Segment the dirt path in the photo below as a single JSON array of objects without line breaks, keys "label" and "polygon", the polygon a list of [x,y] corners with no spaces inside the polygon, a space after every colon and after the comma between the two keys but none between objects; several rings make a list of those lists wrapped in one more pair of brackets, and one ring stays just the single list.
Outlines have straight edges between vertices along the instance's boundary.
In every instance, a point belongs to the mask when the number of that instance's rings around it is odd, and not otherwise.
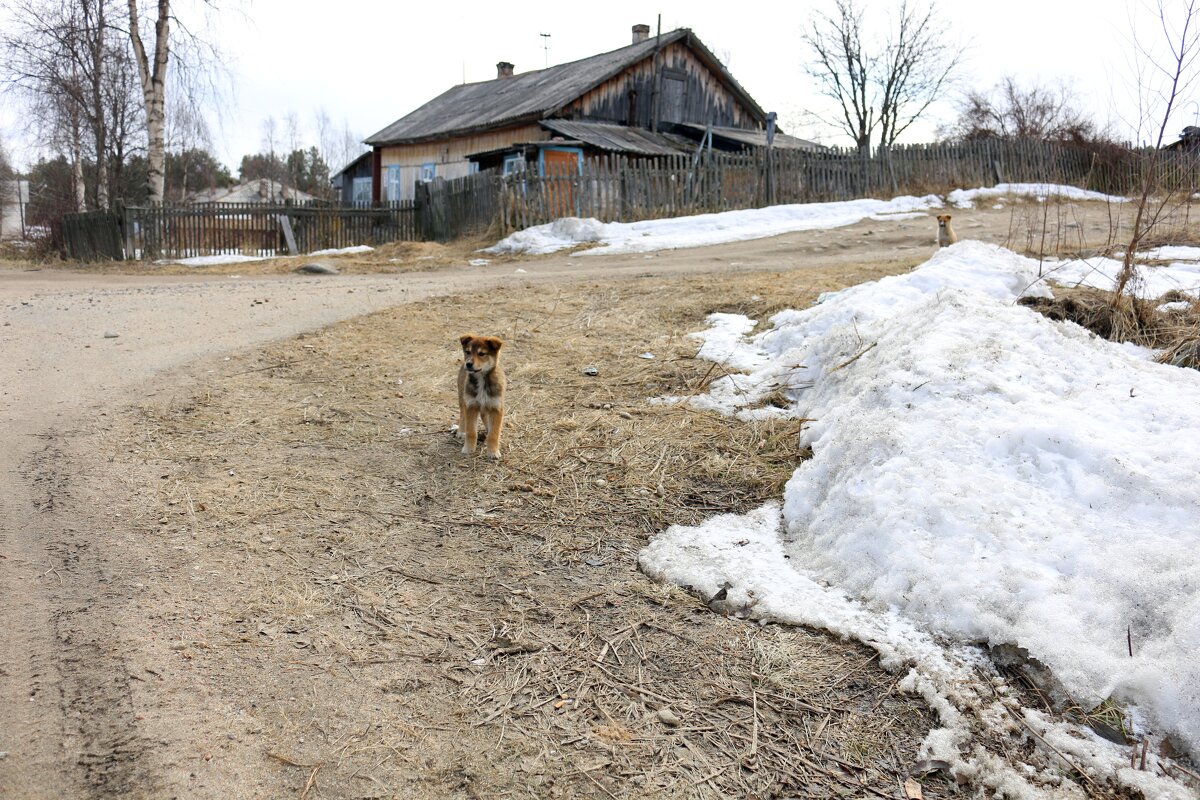
[{"label": "dirt path", "polygon": [[[558,257],[383,276],[188,277],[0,271],[0,615],[0,796],[389,796],[489,796],[523,787],[529,796],[632,795],[766,791],[786,779],[775,766],[787,730],[839,727],[840,735],[912,750],[926,721],[922,709],[896,699],[865,651],[798,631],[747,632],[739,622],[699,623],[677,592],[652,590],[629,566],[640,542],[657,527],[745,504],[721,478],[728,465],[695,461],[694,425],[679,430],[678,474],[704,478],[675,487],[693,501],[668,507],[653,486],[628,486],[619,498],[581,494],[580,486],[621,485],[613,466],[558,450],[517,421],[513,453],[499,474],[459,462],[441,439],[439,342],[484,318],[546,363],[571,371],[584,359],[617,369],[651,330],[677,358],[687,349],[679,337],[712,306],[770,290],[779,305],[810,301],[816,292],[911,266],[928,257],[928,226],[922,221],[878,223],[650,257]],[[763,701],[774,734],[756,706],[751,717],[706,718],[680,683],[700,660],[712,671],[690,689],[741,709],[753,677],[774,669],[796,684]],[[571,394],[570,409],[640,406],[640,398],[698,380],[685,370],[635,376],[627,388]],[[960,235],[1004,241],[1012,228],[1008,212],[975,212],[959,222]],[[747,778],[722,753],[733,740],[712,735],[717,728],[753,737],[751,752],[765,767]],[[655,716],[665,708],[694,712],[697,732],[667,741]],[[398,309],[258,352],[256,348],[372,311]],[[866,710],[890,709],[896,733],[872,737]],[[398,416],[391,369],[407,376],[408,416]],[[858,776],[887,784],[904,764],[889,754],[887,764]],[[799,657],[823,666],[806,685],[786,667]],[[818,686],[844,686],[849,672],[858,710]],[[608,337],[567,348],[568,337],[594,326]],[[249,495],[257,512],[205,514],[210,507],[239,508]],[[416,493],[414,475],[449,475]],[[552,399],[565,390],[561,373],[544,381]],[[539,425],[578,425],[578,418],[550,415]],[[496,486],[528,485],[529,491],[496,497]],[[429,298],[466,294],[474,300],[439,305]],[[606,432],[597,451],[624,453]],[[312,442],[294,432],[311,429],[335,436]],[[595,414],[585,430],[603,430],[608,414]],[[569,484],[573,525],[561,522]],[[117,413],[132,402],[143,409],[139,418]],[[566,708],[561,721],[532,712]],[[325,510],[304,509],[313,498],[326,498]],[[591,689],[588,716],[574,715]],[[550,455],[558,477],[543,474]]]}]

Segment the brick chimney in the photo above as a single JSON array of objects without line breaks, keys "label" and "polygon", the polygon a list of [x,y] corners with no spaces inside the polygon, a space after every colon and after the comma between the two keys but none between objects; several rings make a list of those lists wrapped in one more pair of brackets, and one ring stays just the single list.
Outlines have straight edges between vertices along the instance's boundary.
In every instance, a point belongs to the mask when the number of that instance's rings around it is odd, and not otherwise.
[{"label": "brick chimney", "polygon": [[632,43],[635,44],[645,41],[649,38],[650,26],[645,24],[637,24],[632,26]]},{"label": "brick chimney", "polygon": [[505,61],[497,62],[497,79],[514,77],[514,64]]}]

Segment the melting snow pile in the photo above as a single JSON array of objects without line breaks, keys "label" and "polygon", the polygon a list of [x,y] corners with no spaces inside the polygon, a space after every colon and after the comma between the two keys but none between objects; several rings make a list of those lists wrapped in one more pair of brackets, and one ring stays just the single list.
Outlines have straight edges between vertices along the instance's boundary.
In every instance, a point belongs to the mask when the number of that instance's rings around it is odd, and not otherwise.
[{"label": "melting snow pile", "polygon": [[[1200,429],[1200,372],[1155,364],[1134,349],[1110,344],[1073,325],[1051,322],[1013,302],[1023,292],[1044,294],[1035,263],[995,246],[966,242],[943,250],[916,271],[825,296],[814,308],[779,312],[765,332],[749,337],[753,322],[736,315],[713,315],[700,354],[746,372],[715,381],[708,395],[687,401],[746,419],[777,414],[811,418],[801,442],[814,450],[786,485],[783,502],[744,516],[722,516],[697,527],[673,526],[642,551],[641,566],[651,575],[713,593],[726,584],[728,599],[758,616],[822,626],[872,643],[884,656],[915,665],[910,689],[925,685],[949,731],[958,712],[944,701],[953,670],[922,630],[962,643],[1017,644],[1048,667],[1077,700],[1089,708],[1110,697],[1132,706],[1135,720],[1160,734],[1171,732],[1194,756],[1200,753],[1200,450],[1191,440]],[[1128,752],[1095,739],[1084,761],[1109,775],[1128,767]],[[784,390],[792,408],[760,407],[765,396]],[[1150,774],[1125,769],[1121,778],[1149,789]],[[939,750],[933,733],[925,749]]]},{"label": "melting snow pile", "polygon": [[365,245],[358,245],[341,248],[326,249],[315,251],[307,255],[312,256],[322,256],[335,255],[354,254],[374,251],[373,247]]},{"label": "melting snow pile", "polygon": [[[1139,297],[1153,299],[1173,290],[1200,298],[1200,248],[1191,247],[1167,246],[1137,254],[1137,261],[1165,261],[1170,263],[1154,265],[1140,264],[1138,274],[1140,279],[1132,288]],[[1120,260],[1098,257],[1047,263],[1043,265],[1043,274],[1054,282],[1067,286],[1088,286],[1112,291],[1123,264]]]},{"label": "melting snow pile", "polygon": [[164,260],[155,262],[161,264],[174,263],[192,267],[199,267],[252,262],[266,260],[270,257],[260,256],[249,256],[238,253],[227,253],[214,255],[193,257],[173,260]]},{"label": "melting snow pile", "polygon": [[900,197],[887,201],[866,199],[838,202],[783,205],[771,207],[629,223],[602,223],[594,219],[565,218],[517,232],[489,248],[485,252],[545,254],[587,243],[601,243],[598,247],[579,253],[585,255],[634,253],[702,246],[767,237],[794,231],[841,227],[854,224],[864,219],[907,219],[920,212],[942,207],[942,202],[937,196]]},{"label": "melting snow pile", "polygon": [[1035,183],[1002,183],[994,187],[965,190],[955,190],[947,195],[947,200],[957,208],[973,208],[975,200],[980,200],[1011,197],[1032,197],[1041,202],[1050,197],[1060,197],[1064,199],[1076,201],[1095,201],[1119,203],[1128,202],[1126,198],[1108,195],[1067,185]]},{"label": "melting snow pile", "polygon": [[[275,257],[285,257],[287,253],[278,253],[272,256],[248,256],[236,251],[211,255],[159,261],[160,264],[171,263],[194,267],[200,267],[243,263],[266,260]],[[311,256],[324,256],[363,253],[373,251],[373,247],[365,245],[359,245],[342,248],[318,250],[306,255]]]}]

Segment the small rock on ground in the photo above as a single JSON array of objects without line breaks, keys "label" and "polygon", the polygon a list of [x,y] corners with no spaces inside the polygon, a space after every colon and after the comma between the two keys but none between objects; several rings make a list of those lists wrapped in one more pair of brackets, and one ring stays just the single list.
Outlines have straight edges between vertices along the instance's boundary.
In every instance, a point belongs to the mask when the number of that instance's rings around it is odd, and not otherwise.
[{"label": "small rock on ground", "polygon": [[329,265],[318,263],[310,263],[299,266],[296,270],[296,272],[308,274],[326,274],[331,275],[338,274],[338,270],[334,267]]}]

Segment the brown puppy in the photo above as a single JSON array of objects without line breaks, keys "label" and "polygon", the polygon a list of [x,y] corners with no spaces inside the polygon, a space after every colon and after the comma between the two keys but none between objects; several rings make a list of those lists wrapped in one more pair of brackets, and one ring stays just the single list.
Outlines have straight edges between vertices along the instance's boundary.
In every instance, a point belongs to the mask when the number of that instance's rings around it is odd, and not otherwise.
[{"label": "brown puppy", "polygon": [[939,247],[943,247],[948,246],[957,242],[957,237],[950,223],[951,215],[937,215],[938,229],[938,241]]},{"label": "brown puppy", "polygon": [[457,383],[460,414],[457,435],[463,442],[463,453],[472,454],[476,448],[479,417],[482,416],[487,429],[486,454],[493,459],[500,459],[500,440],[504,414],[503,397],[507,381],[498,362],[499,352],[503,344],[499,338],[467,334],[460,337],[463,353],[463,362],[458,373]]}]

